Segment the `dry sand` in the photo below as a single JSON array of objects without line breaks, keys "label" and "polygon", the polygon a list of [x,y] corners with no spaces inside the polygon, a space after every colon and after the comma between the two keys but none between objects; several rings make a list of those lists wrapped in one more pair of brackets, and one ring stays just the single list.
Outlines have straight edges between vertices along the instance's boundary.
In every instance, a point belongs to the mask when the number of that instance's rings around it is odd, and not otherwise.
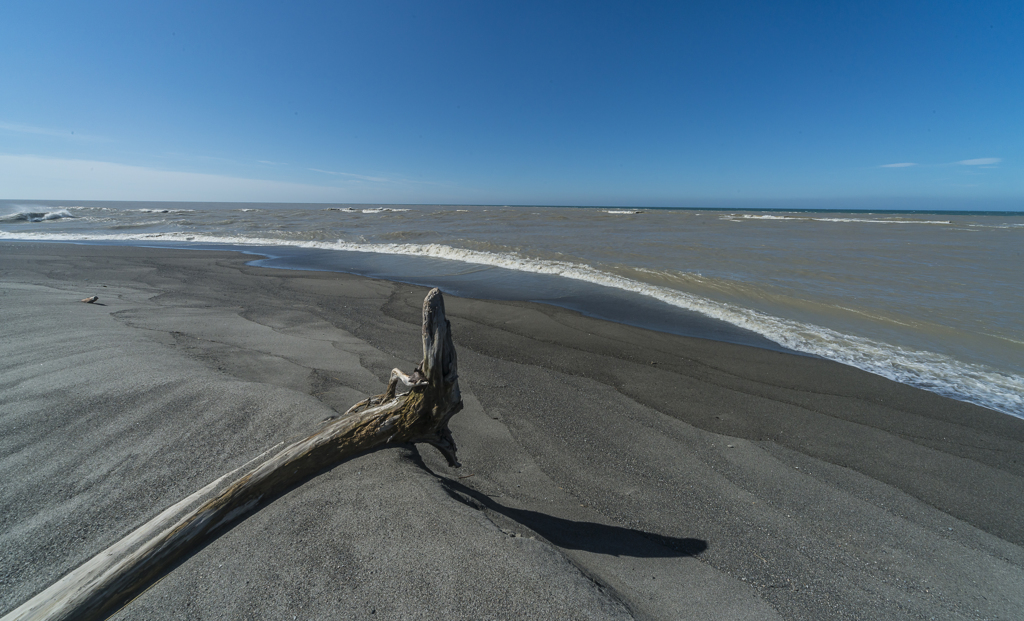
[{"label": "dry sand", "polygon": [[[430,446],[389,448],[346,462],[273,501],[194,554],[115,616],[119,619],[1020,619],[1024,603],[1024,421],[884,380],[848,367],[803,356],[650,332],[536,304],[482,301],[447,297],[466,408],[451,421],[464,467],[452,470]],[[249,257],[234,253],[0,242],[0,614],[7,613],[174,502],[281,441],[313,432],[324,418],[382,389],[391,367],[411,370],[420,359],[419,312],[425,289],[342,274],[272,270],[244,266]]]}]

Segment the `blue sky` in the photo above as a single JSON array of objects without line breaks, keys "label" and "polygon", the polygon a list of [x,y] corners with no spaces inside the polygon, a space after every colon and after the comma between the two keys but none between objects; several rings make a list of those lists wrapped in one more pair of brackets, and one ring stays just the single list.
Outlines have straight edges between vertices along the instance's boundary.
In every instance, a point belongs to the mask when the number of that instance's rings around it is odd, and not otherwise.
[{"label": "blue sky", "polygon": [[1024,209],[1024,2],[692,2],[287,2],[24,2],[6,1],[0,21],[0,198],[32,199],[633,205],[652,206],[938,206],[967,209]]}]

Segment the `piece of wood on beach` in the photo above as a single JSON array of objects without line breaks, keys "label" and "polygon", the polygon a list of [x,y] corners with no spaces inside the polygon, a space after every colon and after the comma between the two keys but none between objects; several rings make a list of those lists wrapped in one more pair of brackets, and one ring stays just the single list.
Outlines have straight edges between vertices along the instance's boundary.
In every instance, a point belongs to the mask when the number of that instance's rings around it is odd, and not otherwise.
[{"label": "piece of wood on beach", "polygon": [[[438,448],[451,466],[458,466],[455,444],[447,423],[463,407],[458,381],[457,360],[441,292],[433,288],[424,299],[422,328],[423,360],[410,375],[394,368],[384,393],[360,402],[317,432],[271,455],[273,448],[247,464],[227,474],[168,509],[4,617],[0,621],[57,620],[86,620],[107,618],[157,580],[177,562],[231,524],[256,510],[259,506],[342,461],[382,446],[412,443],[428,443]],[[399,381],[409,387],[408,392],[398,393]]]},{"label": "piece of wood on beach", "polygon": [[95,295],[90,297],[80,300],[80,302],[87,303],[91,304],[96,302],[98,300],[98,296]]}]

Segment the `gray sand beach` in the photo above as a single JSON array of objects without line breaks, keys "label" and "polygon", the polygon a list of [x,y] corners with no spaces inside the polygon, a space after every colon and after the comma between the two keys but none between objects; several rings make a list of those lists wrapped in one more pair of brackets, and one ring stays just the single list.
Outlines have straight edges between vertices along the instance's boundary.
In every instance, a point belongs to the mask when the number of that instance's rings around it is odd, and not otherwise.
[{"label": "gray sand beach", "polygon": [[[124,619],[1020,619],[1024,604],[1024,421],[817,358],[648,331],[533,303],[485,301],[446,296],[466,408],[450,421],[463,467],[451,468],[431,446],[387,448],[347,461],[269,503],[204,546],[112,617]],[[172,504],[269,449],[317,430],[326,418],[383,389],[393,366],[409,372],[421,360],[420,308],[427,289],[350,275],[250,267],[241,253],[84,245],[0,242],[0,615],[5,615]]]}]

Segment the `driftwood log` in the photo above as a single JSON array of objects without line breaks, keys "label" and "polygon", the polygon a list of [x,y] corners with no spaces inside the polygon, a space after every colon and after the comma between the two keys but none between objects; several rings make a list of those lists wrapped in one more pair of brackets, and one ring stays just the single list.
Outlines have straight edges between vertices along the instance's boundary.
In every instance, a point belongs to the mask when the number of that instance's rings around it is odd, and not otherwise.
[{"label": "driftwood log", "polygon": [[[394,368],[385,393],[362,401],[312,435],[273,453],[277,446],[238,469],[227,474],[173,506],[4,617],[1,621],[102,619],[109,616],[152,584],[176,563],[205,542],[261,505],[330,467],[352,457],[383,446],[410,443],[428,443],[438,448],[452,466],[458,466],[455,443],[447,424],[452,416],[462,409],[455,352],[440,290],[432,289],[424,299],[422,328],[423,360],[409,376]],[[398,393],[399,381],[409,387],[408,392]]]}]

